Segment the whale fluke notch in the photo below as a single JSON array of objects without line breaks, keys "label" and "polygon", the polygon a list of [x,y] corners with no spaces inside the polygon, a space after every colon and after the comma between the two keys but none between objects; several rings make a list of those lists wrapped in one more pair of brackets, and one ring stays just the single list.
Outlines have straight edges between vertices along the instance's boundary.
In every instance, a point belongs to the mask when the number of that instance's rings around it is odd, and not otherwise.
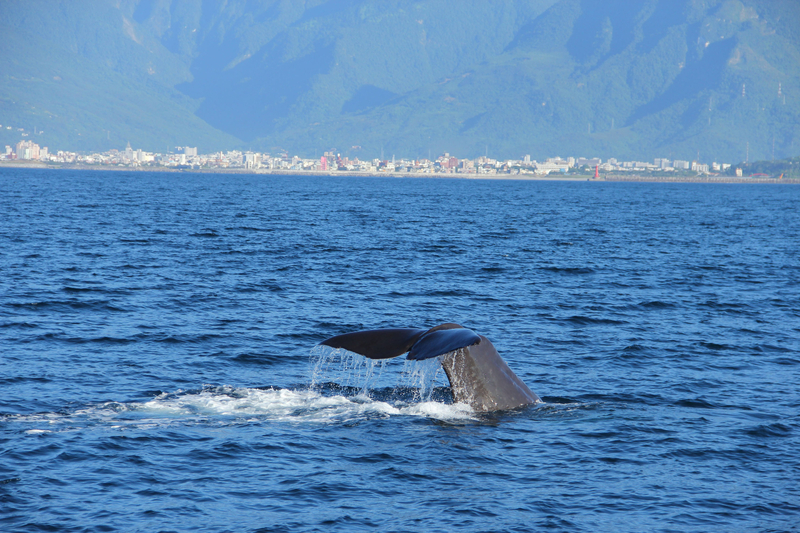
[{"label": "whale fluke notch", "polygon": [[454,324],[443,324],[427,331],[412,347],[408,354],[407,359],[412,360],[423,360],[439,356],[465,347],[474,345],[480,343],[480,337],[473,331]]},{"label": "whale fluke notch", "polygon": [[511,409],[541,401],[508,366],[487,338],[457,324],[445,323],[428,330],[420,329],[383,329],[352,332],[327,339],[319,344],[335,348],[341,348],[372,359],[386,359],[396,357],[406,353],[409,360],[421,360],[442,356],[440,361],[450,382],[455,401],[469,404],[475,411],[489,411]]}]

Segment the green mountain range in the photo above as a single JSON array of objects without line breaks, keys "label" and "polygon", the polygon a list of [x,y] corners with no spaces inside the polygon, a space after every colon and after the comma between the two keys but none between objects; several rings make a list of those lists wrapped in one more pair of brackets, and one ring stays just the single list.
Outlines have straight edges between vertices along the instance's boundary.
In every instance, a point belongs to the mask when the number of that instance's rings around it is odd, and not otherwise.
[{"label": "green mountain range", "polygon": [[461,157],[489,156],[503,158],[573,156],[649,160],[656,158],[733,162],[800,155],[800,3],[795,0],[322,0],[78,0],[0,1],[0,143],[9,144],[27,138],[54,149],[89,151],[131,146],[151,151],[172,151],[178,146],[198,146],[201,152],[236,148],[314,156],[330,150],[367,159],[379,156],[429,157],[446,151]]}]

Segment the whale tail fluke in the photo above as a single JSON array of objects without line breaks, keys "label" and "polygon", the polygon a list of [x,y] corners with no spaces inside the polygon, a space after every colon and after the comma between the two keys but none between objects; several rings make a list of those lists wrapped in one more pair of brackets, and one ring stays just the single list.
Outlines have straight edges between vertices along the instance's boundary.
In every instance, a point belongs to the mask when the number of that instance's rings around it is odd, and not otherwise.
[{"label": "whale tail fluke", "polygon": [[342,348],[372,359],[386,359],[396,357],[408,352],[407,358],[411,360],[423,360],[439,356],[480,342],[480,337],[473,331],[462,327],[456,324],[443,324],[427,330],[421,329],[385,329],[369,330],[344,334],[327,339],[319,344],[337,348]]},{"label": "whale tail fluke", "polygon": [[446,323],[430,329],[383,329],[354,332],[332,337],[320,343],[333,348],[341,348],[372,359],[386,359],[396,357],[406,353],[409,360],[422,360],[442,356],[441,363],[450,382],[455,401],[467,403],[477,411],[489,411],[509,409],[537,403],[540,399],[510,369],[487,338],[457,324]]}]

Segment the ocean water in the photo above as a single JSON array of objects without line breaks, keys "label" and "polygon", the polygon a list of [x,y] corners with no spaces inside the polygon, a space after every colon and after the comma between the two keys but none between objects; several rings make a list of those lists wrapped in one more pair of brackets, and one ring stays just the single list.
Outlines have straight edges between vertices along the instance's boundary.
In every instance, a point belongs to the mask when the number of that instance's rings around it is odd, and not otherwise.
[{"label": "ocean water", "polygon": [[[2,169],[0,173],[0,530],[85,532],[448,531],[778,532],[800,530],[800,186],[732,185],[295,177]],[[399,358],[381,363],[315,346],[327,337],[359,329],[432,326],[455,321],[488,337],[515,372],[544,400],[540,405],[504,412],[478,413],[454,402],[436,360],[416,363]]]}]

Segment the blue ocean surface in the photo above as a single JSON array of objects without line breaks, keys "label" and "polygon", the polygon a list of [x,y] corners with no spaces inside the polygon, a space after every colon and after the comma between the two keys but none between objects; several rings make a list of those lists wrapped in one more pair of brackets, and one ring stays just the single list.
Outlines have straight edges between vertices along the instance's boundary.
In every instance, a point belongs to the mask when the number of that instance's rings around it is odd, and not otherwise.
[{"label": "blue ocean surface", "polygon": [[[0,532],[120,532],[415,531],[716,532],[799,531],[800,516],[800,187],[788,185],[731,185],[310,177],[7,169],[0,170]],[[437,360],[413,362],[400,358],[378,363],[314,346],[330,336],[362,329],[433,326],[454,321],[483,334],[544,403],[505,412],[479,413],[454,402]]]}]

